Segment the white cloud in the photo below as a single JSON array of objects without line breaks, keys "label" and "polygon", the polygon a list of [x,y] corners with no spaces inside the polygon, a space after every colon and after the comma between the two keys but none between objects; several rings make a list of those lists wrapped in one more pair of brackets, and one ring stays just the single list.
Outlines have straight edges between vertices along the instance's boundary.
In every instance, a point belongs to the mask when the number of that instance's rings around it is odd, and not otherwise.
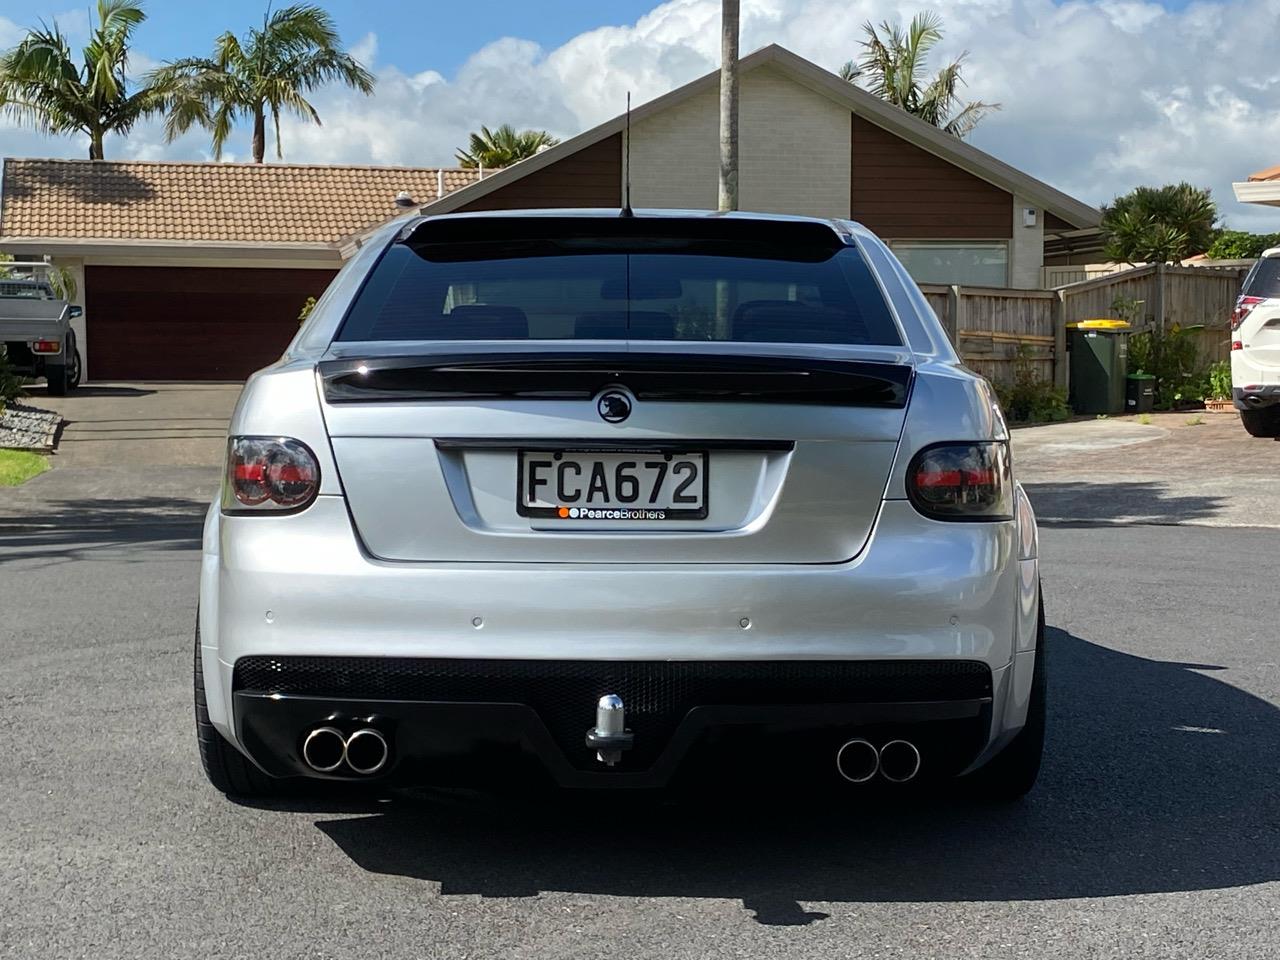
[{"label": "white cloud", "polygon": [[[1280,212],[1235,203],[1229,182],[1280,160],[1280,72],[1274,65],[1272,30],[1260,28],[1280,18],[1280,0],[1232,0],[1173,11],[1142,0],[933,0],[927,5],[943,16],[947,35],[934,64],[967,50],[968,95],[1004,105],[978,128],[972,143],[1086,201],[1101,203],[1137,184],[1185,179],[1210,187],[1232,226],[1280,230]],[[503,38],[473,53],[454,77],[446,77],[417,63],[378,65],[377,38],[370,33],[352,48],[380,77],[373,99],[334,87],[316,93],[323,128],[289,118],[283,132],[287,159],[309,162],[448,163],[470,129],[507,122],[569,136],[622,111],[628,89],[638,104],[713,68],[718,58],[718,0],[670,0],[628,26],[593,29],[550,51],[518,38]],[[862,22],[914,15],[920,0],[745,0],[743,15],[743,50],[776,41],[832,70],[857,53]],[[207,139],[195,134],[164,146],[157,124],[149,124],[123,143],[108,144],[109,155],[199,157],[207,154]],[[46,141],[0,127],[0,152],[84,155],[84,145],[66,140]],[[236,130],[231,146],[244,154],[248,130]],[[0,18],[0,41],[12,26]]]}]

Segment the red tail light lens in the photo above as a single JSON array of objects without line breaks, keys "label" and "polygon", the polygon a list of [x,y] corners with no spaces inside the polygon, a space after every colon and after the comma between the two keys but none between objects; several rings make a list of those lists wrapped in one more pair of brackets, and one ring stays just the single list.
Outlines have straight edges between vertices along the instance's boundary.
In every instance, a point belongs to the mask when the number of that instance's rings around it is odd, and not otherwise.
[{"label": "red tail light lens", "polygon": [[62,348],[61,340],[38,340],[31,343],[31,349],[33,353],[40,354],[55,354],[60,352]]},{"label": "red tail light lens", "polygon": [[1013,516],[1013,488],[1007,443],[999,442],[937,444],[926,448],[915,455],[908,469],[907,493],[914,506],[924,515],[938,520],[1007,520]]},{"label": "red tail light lens", "polygon": [[319,465],[313,452],[302,442],[288,438],[232,437],[228,443],[227,473],[223,497],[223,508],[233,512],[283,510],[298,510],[308,505],[318,493],[320,478]]},{"label": "red tail light lens", "polygon": [[1231,317],[1231,329],[1234,330],[1238,329],[1242,322],[1257,305],[1263,302],[1264,298],[1253,296],[1242,296],[1238,298],[1236,306]]}]

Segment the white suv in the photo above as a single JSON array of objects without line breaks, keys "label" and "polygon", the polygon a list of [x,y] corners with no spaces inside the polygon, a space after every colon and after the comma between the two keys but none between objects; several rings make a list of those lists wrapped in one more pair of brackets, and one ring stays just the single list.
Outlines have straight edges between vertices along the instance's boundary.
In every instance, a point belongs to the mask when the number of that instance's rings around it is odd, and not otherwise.
[{"label": "white suv", "polygon": [[1257,437],[1280,437],[1280,247],[1266,250],[1244,280],[1231,323],[1232,333],[1231,356],[1233,399],[1247,433]]}]

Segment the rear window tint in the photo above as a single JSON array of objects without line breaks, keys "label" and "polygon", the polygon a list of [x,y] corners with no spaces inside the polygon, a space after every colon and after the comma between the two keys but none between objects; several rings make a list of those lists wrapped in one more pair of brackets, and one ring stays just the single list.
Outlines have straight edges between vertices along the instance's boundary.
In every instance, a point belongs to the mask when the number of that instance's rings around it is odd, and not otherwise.
[{"label": "rear window tint", "polygon": [[1246,278],[1241,291],[1241,295],[1265,298],[1275,298],[1280,297],[1280,257],[1267,257],[1259,260]]},{"label": "rear window tint", "polygon": [[[759,223],[736,239],[731,228],[742,230],[742,221],[716,221],[713,233],[662,235],[651,221],[638,221],[633,233],[587,234],[599,221],[568,221],[559,232],[547,218],[496,221],[486,237],[459,242],[398,242],[389,249],[372,272],[337,336],[344,341],[446,340],[592,340],[607,339],[900,345],[900,336],[873,274],[857,249],[809,230],[799,234],[784,224],[777,242],[760,236]],[[514,223],[507,239],[493,239]]]}]

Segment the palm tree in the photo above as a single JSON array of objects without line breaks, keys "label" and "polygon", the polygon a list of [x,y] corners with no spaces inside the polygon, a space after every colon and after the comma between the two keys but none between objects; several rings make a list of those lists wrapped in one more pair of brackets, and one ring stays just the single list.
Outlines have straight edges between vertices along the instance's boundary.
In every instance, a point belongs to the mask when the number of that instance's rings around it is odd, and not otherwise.
[{"label": "palm tree", "polygon": [[244,42],[229,32],[217,38],[211,58],[185,58],[167,63],[148,77],[167,110],[165,133],[170,142],[196,125],[211,132],[214,155],[219,159],[236,120],[249,119],[253,125],[252,151],[255,164],[264,162],[266,117],[270,115],[274,127],[277,159],[283,158],[280,130],[281,111],[321,123],[317,110],[303,95],[333,80],[370,95],[376,82],[372,74],[340,47],[340,39],[329,13],[313,5],[293,5],[265,15],[261,29],[251,30]]},{"label": "palm tree", "polygon": [[47,134],[87,134],[90,160],[104,159],[103,144],[106,133],[127,134],[137,121],[158,108],[151,91],[145,87],[130,95],[126,76],[132,31],[147,18],[140,3],[129,0],[99,0],[97,7],[99,21],[82,53],[83,66],[76,67],[69,44],[56,23],[31,30],[16,46],[0,54],[0,111],[21,124],[28,124]]},{"label": "palm tree", "polygon": [[1207,250],[1214,240],[1218,212],[1209,190],[1184,182],[1157,187],[1141,186],[1103,206],[1101,223],[1106,258],[1117,263],[1165,262],[1172,263]]},{"label": "palm tree", "polygon": [[943,68],[926,85],[922,80],[929,52],[942,38],[942,20],[937,14],[926,11],[917,14],[904,34],[900,24],[886,21],[878,28],[869,22],[864,25],[863,55],[859,61],[849,61],[841,68],[840,77],[851,82],[866,78],[868,91],[954,136],[965,138],[989,111],[1000,109],[1000,104],[972,101],[962,104],[958,91],[963,82],[959,72],[967,53],[963,53]]},{"label": "palm tree", "polygon": [[503,124],[494,131],[483,125],[479,133],[471,132],[468,150],[459,149],[455,156],[463,168],[485,167],[494,168],[506,167],[536,154],[544,148],[556,145],[560,141],[543,130],[530,130],[516,131],[511,124]]}]

